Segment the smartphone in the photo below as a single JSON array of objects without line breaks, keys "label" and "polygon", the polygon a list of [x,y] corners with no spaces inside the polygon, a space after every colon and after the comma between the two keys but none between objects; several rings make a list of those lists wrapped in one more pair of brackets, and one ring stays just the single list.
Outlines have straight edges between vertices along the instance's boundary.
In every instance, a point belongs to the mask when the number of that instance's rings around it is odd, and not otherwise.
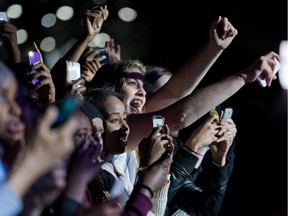
[{"label": "smartphone", "polygon": [[3,11],[0,11],[0,21],[4,21],[9,22],[9,19],[7,13]]},{"label": "smartphone", "polygon": [[[259,83],[261,86],[262,87],[266,87],[267,85],[266,79],[264,79],[264,77],[260,75],[257,79]],[[276,64],[273,70],[273,77],[280,69],[280,62],[276,59],[274,57],[274,62],[275,60]]]},{"label": "smartphone", "polygon": [[232,118],[233,110],[232,108],[225,108],[223,116],[223,119],[231,119]]},{"label": "smartphone", "polygon": [[79,109],[82,103],[82,100],[77,98],[77,97],[70,95],[68,96],[66,96],[63,100],[59,101],[56,105],[59,109],[59,112],[56,120],[52,126],[52,128],[55,128],[61,125],[66,122],[69,118],[75,111]]},{"label": "smartphone", "polygon": [[109,62],[109,52],[107,48],[103,48],[101,49],[95,49],[100,52],[94,56],[96,57],[93,58],[98,58],[102,57],[104,59],[99,62],[101,65],[102,66],[107,63]]},{"label": "smartphone", "polygon": [[[41,61],[41,57],[39,52],[35,51],[29,51],[28,53],[28,57],[30,66],[31,66]],[[32,82],[33,85],[37,85],[39,83],[39,79],[35,78],[37,79],[33,79]],[[34,70],[33,69],[32,74],[34,74],[38,71]]]},{"label": "smartphone", "polygon": [[152,120],[152,127],[155,128],[159,126],[163,126],[164,122],[164,120],[162,116],[160,115],[153,115]]},{"label": "smartphone", "polygon": [[165,152],[164,155],[165,153],[165,158],[170,158],[170,157],[172,153],[172,148],[166,148]]},{"label": "smartphone", "polygon": [[72,84],[81,77],[81,73],[80,64],[77,62],[69,61],[65,64],[67,64],[67,83]]}]

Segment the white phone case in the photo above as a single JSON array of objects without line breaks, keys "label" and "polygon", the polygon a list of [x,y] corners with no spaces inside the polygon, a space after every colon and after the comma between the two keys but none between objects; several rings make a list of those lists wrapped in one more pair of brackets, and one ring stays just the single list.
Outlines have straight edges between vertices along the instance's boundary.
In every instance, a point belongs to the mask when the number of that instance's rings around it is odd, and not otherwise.
[{"label": "white phone case", "polygon": [[[260,75],[257,79],[259,83],[261,86],[262,87],[266,87],[267,85],[267,83],[265,79]],[[274,75],[279,71],[280,67],[280,63],[277,59],[273,59],[276,61],[276,64],[273,71],[273,75]]]},{"label": "white phone case", "polygon": [[232,118],[233,110],[232,108],[225,108],[224,115],[223,114],[223,119],[231,119]]}]

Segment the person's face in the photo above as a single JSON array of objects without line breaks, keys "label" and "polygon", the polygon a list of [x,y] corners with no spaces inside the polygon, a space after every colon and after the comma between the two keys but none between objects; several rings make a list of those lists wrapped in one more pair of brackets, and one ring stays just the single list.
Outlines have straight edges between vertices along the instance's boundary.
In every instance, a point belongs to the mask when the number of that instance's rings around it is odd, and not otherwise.
[{"label": "person's face", "polygon": [[94,141],[93,134],[92,126],[90,120],[84,113],[79,111],[77,114],[78,123],[78,127],[77,131],[74,136],[74,140],[75,144],[76,147],[80,146],[85,140],[89,141],[85,143],[87,143],[87,146],[84,147],[85,150],[87,148],[90,142]]},{"label": "person's face", "polygon": [[104,125],[103,120],[101,118],[97,118],[97,117],[93,119],[92,120],[92,124],[94,132],[95,132],[93,137],[94,137],[95,140],[103,145],[103,141]]},{"label": "person's face", "polygon": [[114,96],[108,96],[105,101],[103,105],[103,111],[104,109],[103,115],[106,123],[104,140],[104,144],[103,148],[105,153],[115,154],[119,154],[124,152],[127,144],[128,134],[129,136],[130,129],[126,121],[127,115],[123,102],[116,97]]},{"label": "person's face", "polygon": [[[124,95],[123,102],[125,105],[128,114],[129,113],[141,113],[146,102],[146,92],[143,87],[144,83],[140,80],[135,78],[126,78],[123,85],[121,94],[122,93]],[[140,70],[135,68],[130,70],[126,72],[136,72],[141,74]]]},{"label": "person's face", "polygon": [[0,140],[4,145],[6,144],[10,144],[10,145],[18,141],[24,140],[24,134],[25,128],[23,123],[20,119],[21,111],[21,109],[15,99],[17,88],[17,83],[15,79],[11,78],[4,81],[4,82],[0,89]]}]

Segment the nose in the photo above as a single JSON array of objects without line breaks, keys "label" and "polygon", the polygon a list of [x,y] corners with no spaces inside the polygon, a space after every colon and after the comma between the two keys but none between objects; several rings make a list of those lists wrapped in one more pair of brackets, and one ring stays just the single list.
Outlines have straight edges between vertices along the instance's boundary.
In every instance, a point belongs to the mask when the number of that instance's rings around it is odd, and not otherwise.
[{"label": "nose", "polygon": [[10,106],[10,112],[15,115],[18,116],[20,116],[22,112],[21,108],[20,107],[16,101],[14,100],[10,100],[9,104]]},{"label": "nose", "polygon": [[93,137],[94,138],[96,142],[103,144],[103,140],[101,134],[102,133],[95,133]]},{"label": "nose", "polygon": [[[130,128],[125,120],[123,120],[122,123],[121,130],[127,134],[128,137],[130,130]],[[125,132],[129,131],[128,132],[128,133]]]},{"label": "nose", "polygon": [[144,88],[143,89],[143,85],[141,85],[138,87],[137,96],[140,96],[145,97],[146,96],[146,92]]}]

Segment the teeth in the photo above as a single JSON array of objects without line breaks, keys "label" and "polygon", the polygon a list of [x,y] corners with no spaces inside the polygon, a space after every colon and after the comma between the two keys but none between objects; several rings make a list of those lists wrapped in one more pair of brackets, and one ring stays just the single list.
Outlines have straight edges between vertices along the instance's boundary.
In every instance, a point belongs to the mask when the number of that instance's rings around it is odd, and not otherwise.
[{"label": "teeth", "polygon": [[141,101],[137,99],[134,100],[133,101],[132,99],[131,104],[140,105],[141,105]]},{"label": "teeth", "polygon": [[127,144],[126,138],[120,138],[121,142],[125,144],[126,146]]}]

